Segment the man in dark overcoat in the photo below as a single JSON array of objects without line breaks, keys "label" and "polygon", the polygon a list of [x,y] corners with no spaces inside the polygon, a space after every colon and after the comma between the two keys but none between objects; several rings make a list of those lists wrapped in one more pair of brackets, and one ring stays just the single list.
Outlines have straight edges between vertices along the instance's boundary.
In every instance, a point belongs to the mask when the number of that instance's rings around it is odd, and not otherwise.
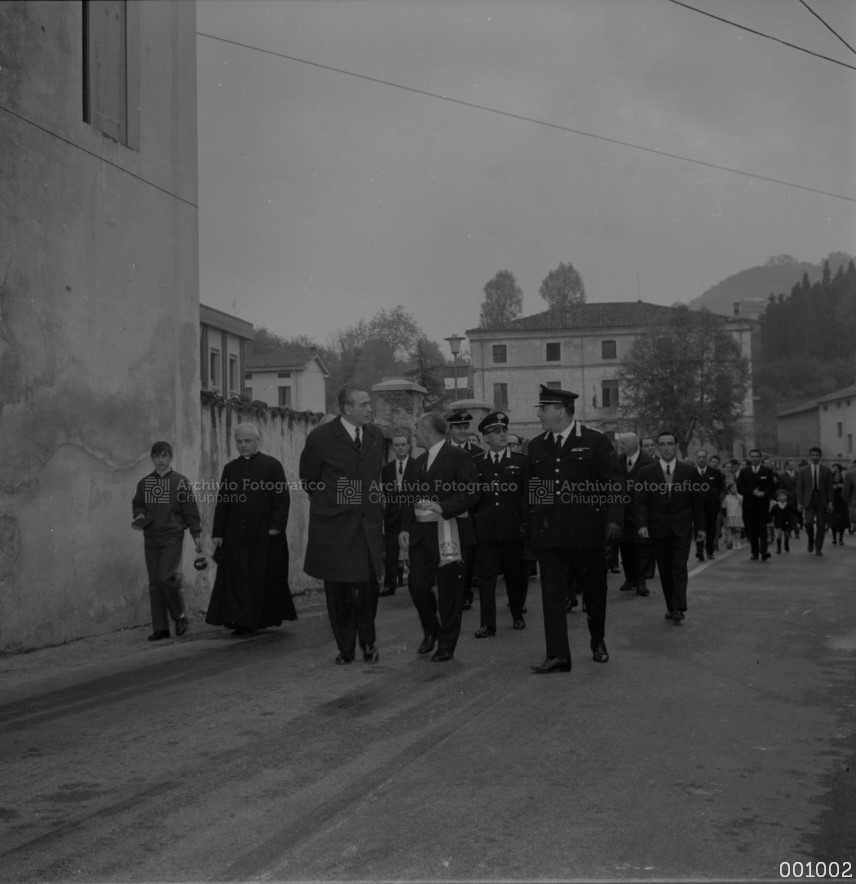
[{"label": "man in dark overcoat", "polygon": [[574,418],[576,393],[540,386],[538,416],[545,431],[531,441],[528,448],[531,545],[538,561],[541,582],[546,649],[546,658],[531,669],[540,674],[571,671],[571,660],[567,629],[566,593],[571,566],[578,568],[585,601],[592,655],[595,662],[604,663],[610,658],[604,641],[607,585],[607,568],[603,547],[621,536],[625,491],[616,451],[606,435],[579,423]]},{"label": "man in dark overcoat", "polygon": [[365,661],[375,663],[380,659],[376,643],[375,621],[379,588],[378,579],[383,567],[383,513],[381,475],[385,446],[382,431],[369,422],[372,412],[370,394],[358,384],[346,384],[338,393],[339,416],[310,432],[300,458],[300,480],[311,499],[304,572],[323,581],[329,618],[339,652],[335,660],[338,665],[353,662],[358,637]]},{"label": "man in dark overcoat", "polygon": [[777,477],[772,468],[761,465],[761,451],[753,448],[749,453],[749,465],[740,470],[736,479],[737,490],[742,497],[742,514],[745,530],[750,542],[752,560],[768,561],[772,556],[768,551],[768,540],[767,523],[770,517],[770,503],[777,488]]},{"label": "man in dark overcoat", "polygon": [[700,484],[705,518],[704,525],[705,538],[696,540],[696,558],[700,561],[704,561],[706,555],[708,560],[713,559],[717,537],[717,520],[725,494],[725,481],[721,472],[708,463],[708,454],[706,449],[700,447],[695,453],[696,467],[698,478]]},{"label": "man in dark overcoat", "polygon": [[297,616],[288,584],[289,555],[285,533],[291,499],[281,461],[259,451],[259,431],[253,423],[240,423],[233,432],[239,457],[226,464],[222,472],[212,528],[217,573],[206,615],[206,623],[230,627],[235,635],[248,635],[260,629],[280,625],[283,620],[295,620]]},{"label": "man in dark overcoat", "polygon": [[475,633],[475,638],[486,638],[496,634],[496,585],[499,574],[503,573],[512,619],[512,626],[516,631],[526,628],[523,615],[528,583],[528,563],[524,558],[524,544],[528,531],[528,462],[526,456],[511,451],[508,442],[508,416],[502,412],[491,412],[477,425],[488,447],[483,456],[475,461],[479,476],[481,497],[477,509],[476,527],[477,545],[477,570],[479,574],[480,626]]},{"label": "man in dark overcoat", "polygon": [[[625,579],[620,587],[621,591],[635,592],[639,596],[645,597],[649,595],[646,579],[650,549],[650,543],[638,535],[634,506],[627,504],[624,509],[624,517],[620,544],[621,558]],[[618,435],[620,461],[622,472],[625,478],[628,499],[632,499],[634,485],[641,469],[653,463],[653,459],[640,448],[638,436],[634,433],[628,432]]]},{"label": "man in dark overcoat", "polygon": [[[423,656],[430,653],[436,642],[437,650],[430,659],[435,662],[448,662],[453,658],[461,627],[461,614],[464,596],[464,575],[466,555],[475,542],[475,534],[469,512],[479,503],[478,474],[473,459],[465,452],[445,441],[446,423],[438,413],[428,412],[418,419],[415,431],[416,444],[425,449],[417,462],[417,479],[411,503],[404,510],[400,537],[401,547],[409,551],[411,567],[409,589],[423,629],[423,640],[416,651]],[[431,588],[436,581],[437,597]]]},{"label": "man in dark overcoat", "polygon": [[397,587],[403,583],[403,561],[399,543],[402,509],[406,501],[407,490],[416,477],[416,461],[410,454],[410,433],[402,431],[394,434],[390,440],[394,457],[382,467],[382,479],[384,495],[384,589],[379,593],[381,597],[394,595]]},{"label": "man in dark overcoat", "polygon": [[634,500],[637,530],[641,537],[650,541],[659,572],[662,589],[667,609],[666,618],[679,625],[685,618],[688,575],[687,562],[694,537],[703,539],[705,520],[701,488],[697,471],[694,467],[677,459],[676,435],[670,431],[663,431],[657,437],[659,456],[656,461],[640,470],[635,485]]}]

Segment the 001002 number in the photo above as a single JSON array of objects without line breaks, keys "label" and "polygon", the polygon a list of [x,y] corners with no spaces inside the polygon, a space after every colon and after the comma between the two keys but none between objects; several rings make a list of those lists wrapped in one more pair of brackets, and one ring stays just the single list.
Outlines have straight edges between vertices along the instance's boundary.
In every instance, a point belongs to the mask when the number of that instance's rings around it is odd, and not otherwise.
[{"label": "001002 number", "polygon": [[848,861],[841,862],[833,861],[829,862],[821,861],[814,862],[810,861],[804,863],[800,861],[788,862],[780,862],[779,873],[781,878],[833,879],[841,878],[846,879],[852,878],[852,863]]}]

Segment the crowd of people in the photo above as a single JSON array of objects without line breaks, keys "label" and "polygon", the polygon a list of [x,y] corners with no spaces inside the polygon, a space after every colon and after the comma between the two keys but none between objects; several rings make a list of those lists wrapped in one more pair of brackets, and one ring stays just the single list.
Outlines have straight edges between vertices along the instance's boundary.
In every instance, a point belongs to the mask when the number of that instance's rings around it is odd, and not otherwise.
[{"label": "crowd of people", "polygon": [[[546,656],[530,668],[538,675],[572,670],[566,617],[582,597],[593,662],[606,663],[610,657],[605,643],[608,572],[623,569],[622,591],[649,596],[648,582],[658,570],[667,619],[678,626],[686,619],[688,567],[692,552],[701,563],[747,542],[752,560],[762,562],[789,550],[804,531],[809,552],[821,556],[827,531],[838,546],[856,525],[856,460],[849,471],[824,464],[818,447],[798,466],[787,460],[778,473],[756,448],[743,463],[697,449],[690,460],[679,460],[676,434],[664,429],[654,439],[621,432],[615,440],[575,420],[575,393],[540,385],[536,410],[544,432],[527,442],[509,431],[509,415],[495,410],[480,421],[474,434],[469,412],[424,413],[410,430],[396,431],[389,447],[382,431],[372,423],[371,396],[361,385],[347,384],[338,393],[339,414],[310,431],[300,457],[299,486],[310,497],[308,535],[302,570],[323,582],[329,623],[338,649],[336,665],[352,664],[359,648],[365,662],[378,663],[380,654],[376,625],[379,600],[406,585],[422,632],[416,653],[440,664],[454,659],[465,613],[479,595],[480,622],[473,637],[486,640],[497,634],[496,582],[503,575],[512,630],[524,630],[529,577],[540,577]],[[260,451],[257,426],[244,422],[235,428],[236,457],[222,469],[211,534],[217,571],[205,621],[244,636],[298,617],[288,583],[289,552],[286,537],[291,492],[281,462]],[[132,505],[135,527],[143,531],[153,629],[151,642],[169,638],[171,619],[179,636],[189,628],[181,588],[181,554],[184,531],[189,530],[197,549],[196,567],[206,567],[201,544],[202,526],[191,483],[171,468],[172,448],[164,441],[152,446],[153,472],[139,481]]]}]

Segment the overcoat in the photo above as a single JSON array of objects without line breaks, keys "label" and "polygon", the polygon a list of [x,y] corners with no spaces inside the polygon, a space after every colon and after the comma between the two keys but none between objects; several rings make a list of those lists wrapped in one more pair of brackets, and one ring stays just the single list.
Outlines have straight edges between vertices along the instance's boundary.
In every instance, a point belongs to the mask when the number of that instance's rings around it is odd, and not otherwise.
[{"label": "overcoat", "polygon": [[300,479],[310,498],[308,537],[303,570],[312,577],[335,582],[364,582],[370,580],[370,562],[377,578],[383,573],[383,500],[381,473],[384,457],[384,438],[380,429],[369,423],[361,427],[361,446],[359,452],[341,421],[341,416],[310,431],[300,458]]}]

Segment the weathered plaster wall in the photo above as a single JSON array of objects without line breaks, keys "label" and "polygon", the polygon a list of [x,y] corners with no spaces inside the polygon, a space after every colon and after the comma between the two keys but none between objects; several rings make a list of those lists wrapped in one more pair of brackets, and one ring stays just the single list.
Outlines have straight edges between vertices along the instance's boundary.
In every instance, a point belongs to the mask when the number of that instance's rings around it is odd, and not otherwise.
[{"label": "weathered plaster wall", "polygon": [[138,52],[140,76],[140,150],[120,146],[82,121],[81,3],[12,1],[0,6],[0,424],[0,651],[35,647],[147,621],[148,605],[139,535],[129,529],[131,497],[136,480],[149,467],[148,450],[154,438],[171,439],[177,451],[177,469],[194,473],[199,464],[198,285],[195,62],[195,4],[160,2],[139,3],[139,36],[128,52]]}]

